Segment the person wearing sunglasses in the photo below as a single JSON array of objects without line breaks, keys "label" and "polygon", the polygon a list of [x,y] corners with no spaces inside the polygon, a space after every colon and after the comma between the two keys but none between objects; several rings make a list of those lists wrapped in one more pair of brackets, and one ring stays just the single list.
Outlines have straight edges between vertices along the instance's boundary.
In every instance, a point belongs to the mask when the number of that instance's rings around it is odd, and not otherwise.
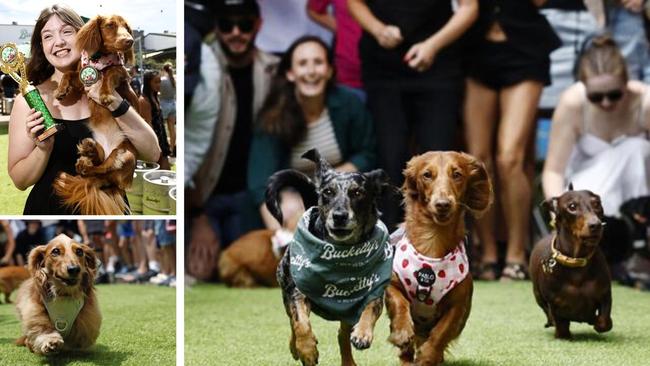
[{"label": "person wearing sunglasses", "polygon": [[262,51],[255,46],[255,40],[262,23],[258,3],[254,0],[219,0],[210,5],[216,22],[215,27],[216,41],[210,45],[220,64],[222,73],[222,84],[220,90],[220,108],[210,146],[192,180],[194,187],[188,191],[191,215],[190,242],[188,250],[190,262],[212,260],[201,253],[217,253],[211,248],[205,248],[215,240],[205,240],[206,237],[217,238],[220,248],[225,248],[250,228],[262,223],[259,215],[249,199],[247,188],[247,167],[253,132],[253,124],[269,90],[279,59],[275,56]]},{"label": "person wearing sunglasses", "polygon": [[571,181],[576,190],[588,189],[601,196],[605,216],[620,217],[619,208],[622,203],[630,199],[648,195],[650,156],[649,132],[650,128],[650,95],[647,84],[629,79],[625,60],[611,36],[603,35],[595,38],[579,60],[579,80],[564,92],[555,110],[550,136],[548,152],[542,175],[543,190],[547,199],[560,195]]}]

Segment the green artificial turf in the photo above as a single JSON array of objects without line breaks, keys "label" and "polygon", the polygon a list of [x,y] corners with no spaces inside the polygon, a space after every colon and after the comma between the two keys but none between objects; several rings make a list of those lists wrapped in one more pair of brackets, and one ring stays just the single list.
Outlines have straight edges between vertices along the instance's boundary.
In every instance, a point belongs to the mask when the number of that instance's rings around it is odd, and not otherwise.
[{"label": "green artificial turf", "polygon": [[74,366],[83,365],[106,366],[114,365],[127,366],[173,366],[176,362],[176,340],[175,289],[143,285],[98,285],[98,297],[103,318],[100,334],[96,344],[87,351],[66,352],[49,358],[31,354],[27,348],[15,346],[13,342],[20,336],[20,325],[15,315],[15,309],[13,305],[0,304],[0,365],[24,366],[31,365],[57,365]]},{"label": "green artificial turf", "polygon": [[[447,365],[458,366],[491,365],[559,365],[623,365],[630,366],[650,364],[650,293],[617,286],[613,287],[613,331],[598,335],[589,325],[572,323],[571,327],[574,337],[572,341],[554,340],[552,328],[544,328],[545,316],[535,303],[530,282],[514,283],[493,283],[477,282],[475,286],[472,311],[465,329],[446,357]],[[279,289],[259,289],[251,290],[229,289],[219,285],[202,284],[187,289],[185,295],[185,365],[299,365],[292,359],[288,346],[290,332],[288,319],[283,308]],[[375,339],[370,349],[353,353],[358,365],[398,365],[395,349],[386,341],[388,334],[388,320],[385,310],[376,328]],[[312,326],[318,339],[321,365],[340,365],[337,342],[338,323],[326,321],[312,314]]]},{"label": "green artificial turf", "polygon": [[27,190],[23,191],[18,190],[13,184],[8,174],[8,137],[7,132],[8,126],[5,124],[0,126],[0,215],[18,215],[22,214],[27,197],[31,188]]}]

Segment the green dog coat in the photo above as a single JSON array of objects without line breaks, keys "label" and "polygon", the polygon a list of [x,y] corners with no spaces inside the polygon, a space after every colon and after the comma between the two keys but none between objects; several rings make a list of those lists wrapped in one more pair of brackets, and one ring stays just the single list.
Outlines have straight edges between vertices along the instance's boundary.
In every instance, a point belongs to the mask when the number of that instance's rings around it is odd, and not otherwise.
[{"label": "green dog coat", "polygon": [[308,231],[312,210],[318,209],[313,207],[303,214],[293,239],[289,244],[290,262],[290,272],[297,287],[310,301],[314,312],[325,319],[343,321],[352,325],[356,324],[368,303],[377,298],[381,297],[391,277],[394,248],[388,241],[389,237],[388,231],[382,221],[377,221],[370,239],[354,245],[338,245],[321,240]]}]

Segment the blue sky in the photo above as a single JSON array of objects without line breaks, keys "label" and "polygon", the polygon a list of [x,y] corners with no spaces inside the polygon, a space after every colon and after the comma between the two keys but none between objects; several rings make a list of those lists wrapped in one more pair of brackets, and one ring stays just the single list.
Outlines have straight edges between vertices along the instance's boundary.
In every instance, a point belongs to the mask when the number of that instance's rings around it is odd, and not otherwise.
[{"label": "blue sky", "polygon": [[165,31],[176,32],[176,0],[170,0],[66,0],[54,0],[50,1],[36,0],[0,0],[0,24],[9,24],[13,22],[23,25],[33,25],[40,12],[45,7],[57,3],[63,3],[69,5],[82,16],[91,17],[98,14],[118,14],[126,18],[133,28],[144,30],[148,33]]}]

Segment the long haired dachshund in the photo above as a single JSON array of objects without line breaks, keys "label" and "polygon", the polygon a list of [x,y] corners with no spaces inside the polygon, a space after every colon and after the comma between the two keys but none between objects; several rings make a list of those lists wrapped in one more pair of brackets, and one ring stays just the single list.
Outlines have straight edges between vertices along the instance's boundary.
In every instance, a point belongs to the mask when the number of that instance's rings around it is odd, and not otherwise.
[{"label": "long haired dachshund", "polygon": [[279,201],[280,190],[292,186],[301,194],[305,207],[310,208],[301,218],[293,240],[285,251],[277,270],[278,282],[281,288],[286,312],[290,320],[291,329],[290,350],[294,359],[301,361],[303,365],[316,365],[318,361],[317,341],[312,331],[309,316],[311,311],[326,319],[340,322],[338,341],[343,365],[354,365],[350,343],[358,349],[367,349],[372,342],[374,326],[382,310],[383,291],[390,278],[393,249],[388,242],[388,231],[378,218],[377,200],[387,185],[387,174],[382,170],[376,170],[366,173],[342,173],[336,171],[313,149],[301,156],[316,163],[314,182],[303,174],[294,170],[285,170],[275,173],[269,180],[266,193],[266,206],[279,222],[283,222]]},{"label": "long haired dachshund", "polygon": [[465,233],[464,215],[466,211],[476,216],[486,211],[493,200],[492,186],[487,172],[483,164],[470,155],[454,152],[429,152],[412,158],[404,171],[405,179],[403,190],[405,206],[405,235],[396,244],[392,280],[386,291],[386,304],[390,320],[390,342],[400,349],[400,359],[403,364],[437,365],[443,362],[445,351],[449,343],[460,335],[470,314],[473,284],[464,247]]},{"label": "long haired dachshund", "polygon": [[64,74],[55,94],[58,99],[63,99],[70,91],[75,90],[80,92],[84,90],[79,77],[79,73],[82,67],[90,65],[101,71],[102,82],[100,92],[100,101],[104,106],[99,105],[89,97],[88,101],[91,113],[89,126],[94,138],[85,138],[78,146],[79,157],[75,165],[77,176],[61,173],[54,183],[54,190],[62,200],[64,205],[79,211],[82,215],[121,215],[128,211],[128,206],[124,200],[125,190],[131,185],[135,168],[137,150],[124,134],[107,108],[114,100],[112,93],[114,89],[138,111],[138,98],[129,85],[129,76],[124,64],[134,62],[132,29],[120,15],[110,16],[97,16],[84,25],[76,35],[76,47],[81,51],[82,57],[78,70]]},{"label": "long haired dachshund", "polygon": [[547,317],[546,327],[555,327],[555,338],[562,339],[572,338],[569,328],[572,321],[589,323],[599,333],[608,331],[612,328],[611,309],[612,305],[611,280],[606,259],[599,246],[603,233],[603,210],[599,196],[589,191],[573,191],[571,184],[568,191],[558,197],[554,197],[544,202],[545,208],[554,214],[556,231],[539,241],[535,246],[530,257],[530,270],[535,300]]},{"label": "long haired dachshund", "polygon": [[50,355],[65,349],[84,349],[94,344],[99,334],[101,323],[101,317],[94,289],[94,281],[97,268],[97,260],[93,250],[89,247],[75,242],[64,234],[60,234],[47,244],[35,248],[29,253],[28,266],[31,277],[22,284],[18,291],[16,306],[23,334],[15,344],[27,346],[32,352],[43,355]]}]

